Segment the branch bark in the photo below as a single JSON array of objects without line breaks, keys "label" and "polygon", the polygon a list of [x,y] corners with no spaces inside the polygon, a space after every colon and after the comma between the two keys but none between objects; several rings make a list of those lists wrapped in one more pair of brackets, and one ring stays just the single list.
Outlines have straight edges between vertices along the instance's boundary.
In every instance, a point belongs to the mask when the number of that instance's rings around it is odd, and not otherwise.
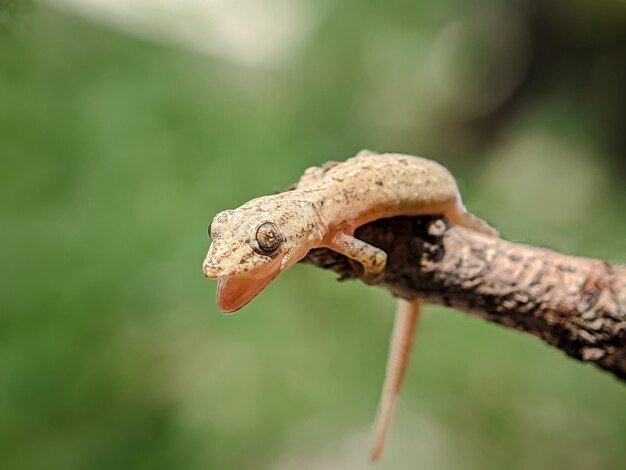
[{"label": "branch bark", "polygon": [[[419,298],[426,302],[451,307],[496,323],[534,335],[576,359],[592,363],[626,381],[626,266],[610,264],[600,260],[565,255],[546,249],[508,242],[499,238],[486,236],[459,226],[451,226],[442,217],[399,217],[377,221],[358,228],[355,236],[386,251],[388,259],[382,286],[396,296],[408,299]],[[303,261],[337,272],[341,279],[361,278],[362,271],[360,265],[328,249],[312,250]]]}]

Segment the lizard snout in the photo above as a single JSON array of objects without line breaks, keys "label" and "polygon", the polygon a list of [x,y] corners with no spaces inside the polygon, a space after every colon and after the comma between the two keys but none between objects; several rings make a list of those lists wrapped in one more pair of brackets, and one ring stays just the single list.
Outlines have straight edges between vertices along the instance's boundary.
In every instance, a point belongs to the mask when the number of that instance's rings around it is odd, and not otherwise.
[{"label": "lizard snout", "polygon": [[206,263],[206,260],[204,264],[203,262],[202,271],[204,275],[204,276],[210,279],[215,279],[219,277],[220,275],[220,270],[216,267]]},{"label": "lizard snout", "polygon": [[210,249],[202,265],[202,271],[205,277],[211,279],[216,279],[225,275],[229,274],[225,268],[224,263],[220,262],[219,263],[220,257],[215,254],[214,250]]},{"label": "lizard snout", "polygon": [[233,262],[229,262],[222,257],[216,255],[210,251],[205,259],[202,266],[202,271],[205,277],[211,279],[217,279],[223,277],[237,276],[250,270],[249,266],[237,259]]}]

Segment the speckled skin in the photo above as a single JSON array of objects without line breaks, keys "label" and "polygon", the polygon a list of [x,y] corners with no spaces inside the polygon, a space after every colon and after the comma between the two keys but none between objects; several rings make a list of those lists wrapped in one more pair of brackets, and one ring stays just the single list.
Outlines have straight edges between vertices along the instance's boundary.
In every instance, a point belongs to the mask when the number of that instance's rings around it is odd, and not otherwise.
[{"label": "speckled skin", "polygon": [[[366,281],[377,284],[382,278],[386,261],[386,252],[353,237],[356,228],[374,220],[386,217],[443,214],[451,222],[491,235],[498,234],[493,228],[465,211],[454,177],[440,164],[424,158],[392,153],[378,154],[366,150],[340,164],[333,162],[307,169],[294,190],[254,199],[233,210],[223,211],[216,215],[209,228],[212,243],[202,267],[206,277],[218,279],[217,296],[218,307],[225,313],[233,312],[247,304],[280,273],[304,257],[311,248],[327,247],[361,263]],[[387,372],[375,427],[374,443],[370,457],[373,462],[381,455],[405,369],[419,313],[419,301],[400,301],[396,316],[396,327],[392,336]],[[257,240],[259,227],[264,226],[266,235],[268,224],[277,230],[271,237],[282,241],[273,252],[264,251]]]},{"label": "speckled skin", "polygon": [[398,154],[378,154],[362,151],[357,156],[335,165],[329,164],[324,168],[309,168],[296,186],[296,190],[315,204],[323,218],[331,228],[347,227],[354,228],[380,218],[404,215],[422,215],[436,213],[454,212],[461,209],[459,192],[453,176],[440,164],[424,158]]},{"label": "speckled skin", "polygon": [[[254,199],[234,210],[223,211],[215,216],[211,225],[212,244],[203,265],[203,273],[210,278],[225,278],[247,274],[271,264],[282,271],[304,257],[310,249],[320,247],[331,248],[363,263],[366,271],[381,272],[384,255],[348,241],[356,228],[368,222],[382,218],[404,215],[444,214],[450,221],[489,234],[496,234],[495,230],[465,211],[453,176],[441,165],[428,159],[400,154],[378,154],[362,150],[358,155],[341,163],[333,163],[307,169],[294,190]],[[283,244],[273,254],[260,253],[254,235],[257,227],[267,221],[273,222],[282,230]],[[366,251],[368,256],[362,256],[358,251]]]}]

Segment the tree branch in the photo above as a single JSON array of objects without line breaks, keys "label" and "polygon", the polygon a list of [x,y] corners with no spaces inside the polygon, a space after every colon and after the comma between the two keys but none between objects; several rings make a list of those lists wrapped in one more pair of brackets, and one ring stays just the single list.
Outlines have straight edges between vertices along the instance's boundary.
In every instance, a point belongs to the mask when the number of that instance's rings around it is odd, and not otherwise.
[{"label": "tree branch", "polygon": [[[375,221],[356,230],[357,237],[386,251],[388,259],[382,286],[397,296],[408,299],[421,298],[426,302],[452,307],[502,325],[532,334],[579,360],[593,363],[626,381],[626,266],[609,264],[600,260],[569,256],[545,249],[505,241],[499,238],[486,236],[459,226],[449,226],[443,217],[399,217]],[[328,249],[312,250],[303,261],[340,273],[340,279],[360,278],[362,271],[360,265]]]}]

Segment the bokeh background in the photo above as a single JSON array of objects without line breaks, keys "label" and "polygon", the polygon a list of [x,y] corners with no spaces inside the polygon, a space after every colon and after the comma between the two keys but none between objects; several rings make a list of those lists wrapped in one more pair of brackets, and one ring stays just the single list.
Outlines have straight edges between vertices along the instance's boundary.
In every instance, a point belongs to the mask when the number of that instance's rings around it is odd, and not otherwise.
[{"label": "bokeh background", "polygon": [[[307,166],[348,158],[361,148],[417,154],[440,160],[458,177],[467,206],[510,239],[622,263],[626,258],[626,7],[622,0],[454,0],[391,2],[344,0],[51,0],[47,2],[0,0],[0,469],[363,469],[384,368],[395,302],[387,292],[353,282],[337,283],[332,274],[307,266],[294,266],[237,315],[221,316],[215,306],[214,283],[203,278],[199,269],[208,246],[207,225],[215,213],[291,185]],[[609,374],[574,361],[537,340],[451,310],[430,306],[425,313],[393,430],[380,469],[618,469],[626,462],[626,388]]]}]

